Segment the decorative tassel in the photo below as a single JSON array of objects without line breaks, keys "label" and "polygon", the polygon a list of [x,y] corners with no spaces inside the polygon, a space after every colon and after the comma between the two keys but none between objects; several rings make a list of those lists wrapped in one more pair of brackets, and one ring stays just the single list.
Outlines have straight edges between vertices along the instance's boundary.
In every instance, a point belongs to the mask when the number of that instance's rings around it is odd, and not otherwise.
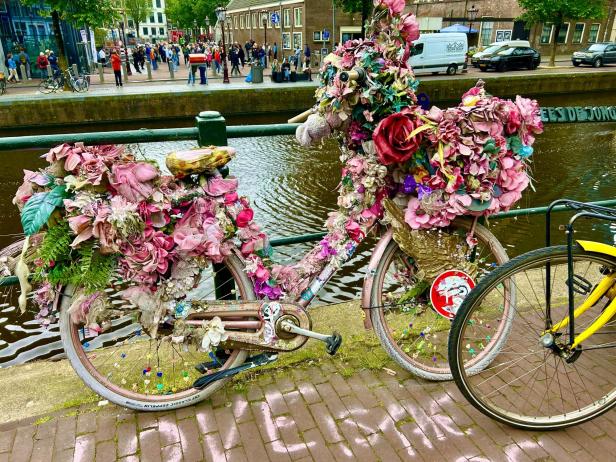
[{"label": "decorative tassel", "polygon": [[19,308],[22,314],[25,312],[27,303],[27,296],[32,289],[32,287],[29,282],[30,272],[25,260],[27,250],[29,249],[30,236],[26,236],[22,250],[22,251],[15,267],[15,274],[20,282],[21,293],[18,299]]}]

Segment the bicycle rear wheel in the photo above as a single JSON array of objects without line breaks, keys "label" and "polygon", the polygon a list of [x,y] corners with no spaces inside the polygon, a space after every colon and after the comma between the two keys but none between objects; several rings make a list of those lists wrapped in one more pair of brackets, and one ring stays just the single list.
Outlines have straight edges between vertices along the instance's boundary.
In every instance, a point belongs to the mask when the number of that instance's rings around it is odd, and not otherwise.
[{"label": "bicycle rear wheel", "polygon": [[[567,246],[555,246],[534,251],[518,257],[486,276],[464,301],[453,323],[449,343],[449,354],[453,376],[462,393],[481,412],[501,422],[524,429],[543,430],[562,428],[587,421],[605,412],[616,404],[616,320],[612,319],[584,343],[580,356],[568,363],[559,353],[558,348],[545,347],[540,341],[546,327],[545,290],[548,285],[552,292],[550,316],[553,325],[568,317]],[[477,343],[476,331],[469,328],[480,323],[484,313],[496,310],[508,298],[502,287],[509,283],[519,295],[511,313],[511,332],[491,366],[473,376],[466,371],[463,363]],[[577,287],[583,293],[575,293],[574,304],[577,308],[587,297],[590,290],[604,278],[606,272],[616,271],[616,258],[587,252],[577,245],[573,253],[574,273],[585,281],[586,288]],[[610,301],[606,296],[575,320],[576,336],[590,325],[603,311]],[[565,346],[569,341],[569,327],[562,327],[555,336],[557,346]],[[549,261],[551,269],[549,279],[546,273],[546,265]]]},{"label": "bicycle rear wheel", "polygon": [[41,82],[38,87],[40,92],[46,94],[50,93],[54,91],[55,91],[56,86],[55,80],[51,79],[46,79]]},{"label": "bicycle rear wheel", "polygon": [[[421,270],[414,261],[399,248],[397,243],[391,240],[377,268],[371,296],[371,319],[376,333],[381,343],[390,356],[405,369],[422,378],[430,380],[451,380],[451,374],[447,357],[447,344],[451,321],[436,312],[432,306],[428,295],[431,281],[423,287],[417,277]],[[508,257],[503,247],[493,234],[485,227],[477,224],[474,234],[478,241],[474,248],[470,248],[465,242],[465,237],[472,225],[472,221],[467,219],[457,219],[445,231],[459,236],[461,243],[457,251],[462,253],[461,257],[477,263],[477,280],[481,278],[495,267],[508,261]],[[492,359],[508,331],[508,325],[495,319],[490,325],[490,338],[484,340],[482,348],[474,358],[468,358],[468,367],[479,369],[487,366]],[[507,303],[501,313],[507,313],[509,308]],[[512,300],[516,297],[510,293]]]},{"label": "bicycle rear wheel", "polygon": [[[202,390],[192,388],[194,381],[203,375],[194,368],[200,364],[217,360],[192,345],[188,346],[161,339],[161,333],[166,334],[169,329],[162,320],[156,338],[149,337],[131,313],[132,306],[120,298],[117,292],[131,285],[121,281],[112,281],[106,291],[113,306],[120,312],[111,321],[102,334],[97,336],[81,325],[74,322],[68,313],[75,287],[64,288],[57,301],[60,309],[60,331],[63,345],[71,365],[88,387],[101,396],[118,405],[132,409],[146,411],[157,411],[179,408],[201,401],[223,386],[230,378],[215,381]],[[251,284],[243,270],[239,257],[229,256],[224,267],[230,271],[229,280],[215,281],[216,273],[211,265],[203,271],[199,285],[187,294],[186,300],[216,300],[216,287],[232,285],[234,298],[245,300],[255,300]],[[247,357],[247,351],[236,349],[226,351],[217,367],[210,368],[212,372],[241,365]]]}]

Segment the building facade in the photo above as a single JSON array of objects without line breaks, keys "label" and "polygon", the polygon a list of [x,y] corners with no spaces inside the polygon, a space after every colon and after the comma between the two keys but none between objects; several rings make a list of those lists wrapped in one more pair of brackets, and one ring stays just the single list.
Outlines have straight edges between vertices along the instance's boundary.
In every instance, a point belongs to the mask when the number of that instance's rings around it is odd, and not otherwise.
[{"label": "building facade", "polygon": [[136,28],[137,26],[132,18],[129,15],[127,19],[128,30],[132,33],[134,33],[139,36],[141,42],[147,42],[164,41],[168,40],[168,25],[165,10],[165,0],[150,0],[152,4],[152,9],[150,14],[146,21],[138,25],[139,29],[138,34]]},{"label": "building facade", "polygon": [[[417,15],[421,32],[438,32],[441,28],[458,23],[468,26],[478,31],[469,35],[469,44],[483,47],[493,42],[512,39],[527,39],[542,53],[548,53],[556,40],[558,54],[568,54],[596,42],[616,40],[616,25],[614,19],[616,12],[616,1],[610,0],[607,17],[601,20],[566,21],[557,37],[554,36],[554,28],[552,24],[537,24],[530,26],[517,19],[523,12],[516,0],[409,0],[407,10]],[[476,10],[474,19],[472,10]]]},{"label": "building facade", "polygon": [[[361,15],[345,13],[335,6],[332,0],[283,0],[279,1],[263,0],[231,0],[227,6],[227,39],[242,44],[251,39],[260,44],[266,43],[272,46],[276,43],[279,51],[279,59],[293,54],[295,49],[309,46],[315,59],[312,59],[313,65],[318,65],[321,57],[329,53],[336,44],[361,36]],[[267,17],[265,26],[263,19]]]}]

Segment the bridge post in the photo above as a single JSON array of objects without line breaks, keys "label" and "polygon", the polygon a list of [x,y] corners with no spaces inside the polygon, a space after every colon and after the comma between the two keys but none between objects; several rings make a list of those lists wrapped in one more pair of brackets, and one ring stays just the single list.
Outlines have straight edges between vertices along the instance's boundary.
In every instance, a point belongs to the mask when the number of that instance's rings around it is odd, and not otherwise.
[{"label": "bridge post", "polygon": [[98,63],[97,66],[98,67],[99,79],[101,84],[104,83],[104,68],[102,64],[103,63]]},{"label": "bridge post", "polygon": [[[198,133],[198,142],[200,146],[216,145],[217,146],[227,146],[226,121],[218,111],[203,111],[196,118]],[[213,267],[216,299],[221,300],[229,300],[236,299],[234,278],[232,274],[224,264],[214,264]]]},{"label": "bridge post", "polygon": [[171,60],[168,60],[168,65],[170,77],[170,79],[175,80],[174,69],[173,64]]},{"label": "bridge post", "polygon": [[151,81],[152,79],[152,66],[150,61],[146,61],[147,79],[147,80]]},{"label": "bridge post", "polygon": [[129,76],[127,67],[127,63],[123,61],[122,64],[123,75],[123,79],[122,80],[123,84],[128,84],[128,76]]}]

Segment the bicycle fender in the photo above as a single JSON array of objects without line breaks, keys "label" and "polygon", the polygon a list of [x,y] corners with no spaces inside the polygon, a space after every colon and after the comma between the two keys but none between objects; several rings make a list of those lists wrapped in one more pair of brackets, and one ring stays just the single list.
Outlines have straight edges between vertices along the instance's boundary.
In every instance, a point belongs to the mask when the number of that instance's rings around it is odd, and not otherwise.
[{"label": "bicycle fender", "polygon": [[362,308],[364,311],[364,327],[367,329],[372,329],[370,310],[371,304],[371,294],[375,276],[380,260],[381,260],[386,249],[393,236],[393,232],[390,228],[381,238],[373,250],[372,254],[364,279],[362,291]]},{"label": "bicycle fender", "polygon": [[611,256],[616,258],[616,247],[607,244],[591,241],[578,240],[577,243],[585,250],[591,252],[603,254]]}]

